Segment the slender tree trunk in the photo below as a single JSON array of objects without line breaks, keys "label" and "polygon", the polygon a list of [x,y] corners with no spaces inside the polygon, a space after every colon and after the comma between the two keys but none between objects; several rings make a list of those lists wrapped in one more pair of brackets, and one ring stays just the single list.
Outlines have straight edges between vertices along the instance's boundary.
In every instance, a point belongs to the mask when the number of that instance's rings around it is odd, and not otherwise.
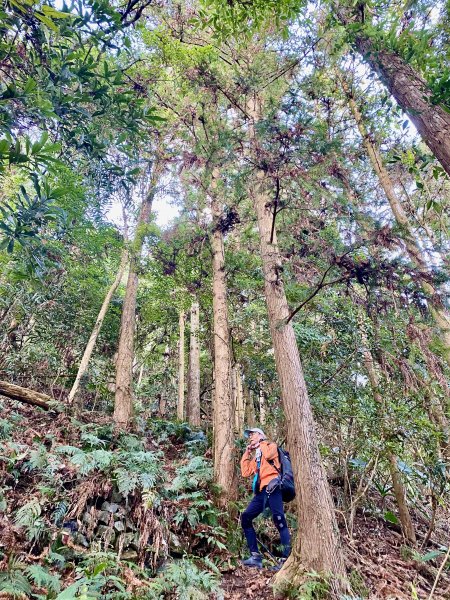
[{"label": "slender tree trunk", "polygon": [[76,398],[80,383],[80,382],[88,367],[89,362],[96,343],[97,338],[101,328],[112,297],[117,289],[122,279],[128,259],[128,255],[127,250],[123,249],[121,260],[114,282],[111,285],[105,297],[94,326],[80,363],[77,375],[68,397],[68,405],[72,404]]},{"label": "slender tree trunk", "polygon": [[252,390],[244,383],[243,391],[245,406],[245,424],[250,427],[255,427],[256,423],[255,409],[254,405],[253,394]]},{"label": "slender tree trunk", "polygon": [[200,361],[199,338],[199,306],[198,302],[194,302],[191,307],[190,320],[190,345],[189,358],[188,381],[187,410],[187,419],[190,424],[197,427],[201,426],[200,405]]},{"label": "slender tree trunk", "polygon": [[244,428],[245,412],[245,408],[243,391],[241,371],[240,365],[236,364],[233,370],[234,371],[235,385],[235,428],[237,433],[240,438],[243,434]]},{"label": "slender tree trunk", "polygon": [[[399,515],[403,533],[406,539],[416,545],[416,537],[413,523],[408,508],[406,500],[406,494],[397,464],[397,459],[393,452],[387,448],[386,455],[389,464],[389,468],[393,485],[393,489],[399,511]],[[363,347],[363,352],[364,362],[372,390],[373,396],[377,406],[377,411],[381,420],[385,415],[384,401],[380,392],[378,374],[377,374],[372,354],[369,348],[367,337],[361,326],[360,331]]]},{"label": "slender tree trunk", "polygon": [[[298,532],[291,555],[276,577],[277,584],[298,583],[304,573],[312,570],[333,575],[333,587],[335,591],[347,588],[344,561],[332,498],[321,459],[316,433],[315,423],[304,378],[294,331],[291,322],[287,323],[290,312],[286,297],[282,277],[282,264],[273,221],[269,181],[264,171],[260,170],[250,192],[257,215],[268,317],[281,393],[282,402],[287,423],[287,439],[292,461],[297,491]],[[250,122],[249,132],[253,155],[257,157],[257,142],[254,125],[261,115],[260,106],[257,101],[249,104],[249,111],[255,121]]]},{"label": "slender tree trunk", "polygon": [[260,378],[259,383],[258,401],[259,407],[259,421],[262,427],[263,426],[264,426],[266,422],[266,400],[264,391],[263,380],[264,379]]},{"label": "slender tree trunk", "polygon": [[444,393],[443,398],[450,399],[450,388],[444,373],[439,363],[434,354],[429,348],[428,336],[419,327],[410,322],[407,329],[408,336],[412,343],[418,348],[425,360],[427,367],[428,379],[422,383],[425,390],[424,397],[424,409],[427,411],[431,421],[440,429],[439,443],[439,447],[446,460],[450,460],[450,428],[445,408],[445,399],[442,404],[440,399],[436,394],[432,385],[433,381],[439,385]]},{"label": "slender tree trunk", "polygon": [[415,545],[417,541],[414,526],[408,509],[405,489],[402,481],[402,477],[397,462],[397,457],[392,453],[388,453],[389,468],[393,485],[393,489],[399,511],[400,519],[402,526],[403,532],[408,541]]},{"label": "slender tree trunk", "polygon": [[[404,112],[408,115],[424,141],[442,165],[446,172],[450,175],[450,114],[441,105],[432,103],[432,92],[421,76],[415,69],[396,53],[383,49],[376,48],[370,38],[362,32],[357,34],[354,41],[355,46],[364,59],[379,76]],[[359,20],[346,9],[341,7],[336,11],[342,23],[346,25]]]},{"label": "slender tree trunk", "polygon": [[184,407],[185,385],[185,315],[184,311],[180,311],[179,320],[179,341],[178,348],[179,352],[178,373],[178,394],[177,413],[177,417],[180,421],[184,420]]},{"label": "slender tree trunk", "polygon": [[214,471],[215,481],[220,487],[222,492],[220,501],[221,505],[231,498],[235,497],[237,492],[237,482],[235,470],[235,454],[233,420],[234,408],[232,392],[231,350],[228,317],[227,294],[223,233],[219,226],[223,211],[216,190],[219,173],[214,168],[211,184],[211,208],[213,219],[213,229],[211,241],[212,250],[213,286],[213,328],[214,350],[214,381],[215,387],[213,411],[214,451]]},{"label": "slender tree trunk", "polygon": [[142,383],[144,372],[144,364],[141,364],[139,371],[139,374],[137,384],[137,388],[141,388],[140,387]]},{"label": "slender tree trunk", "polygon": [[161,164],[155,163],[149,190],[142,203],[133,246],[133,254],[130,259],[130,264],[125,297],[123,306],[116,365],[116,381],[114,413],[113,417],[115,429],[128,429],[132,418],[133,406],[133,392],[132,388],[134,349],[134,340],[136,313],[136,304],[138,284],[138,276],[137,272],[145,235],[145,227],[148,223],[150,218],[153,200],[155,194],[157,178],[160,173]]},{"label": "slender tree trunk", "polygon": [[345,79],[341,78],[343,89],[347,96],[350,108],[357,125],[373,168],[377,175],[388,200],[397,224],[401,230],[407,251],[413,263],[422,275],[421,284],[424,291],[431,299],[430,310],[441,332],[441,339],[444,349],[446,360],[450,366],[450,315],[443,305],[439,293],[429,282],[430,270],[423,257],[423,253],[417,239],[416,235],[397,195],[392,181],[388,172],[385,167],[380,153],[367,130],[361,112]]}]

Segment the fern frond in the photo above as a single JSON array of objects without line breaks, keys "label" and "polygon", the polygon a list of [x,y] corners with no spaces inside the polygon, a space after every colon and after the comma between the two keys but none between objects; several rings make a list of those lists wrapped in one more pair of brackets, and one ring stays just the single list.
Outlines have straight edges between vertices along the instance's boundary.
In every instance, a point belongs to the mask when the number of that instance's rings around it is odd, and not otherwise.
[{"label": "fern frond", "polygon": [[30,457],[27,463],[27,468],[30,470],[40,469],[44,469],[48,464],[48,452],[44,445],[40,445],[35,449],[30,452]]},{"label": "fern frond", "polygon": [[59,593],[61,587],[61,583],[59,577],[51,573],[46,569],[39,565],[32,565],[26,569],[26,573],[28,577],[32,580],[35,585],[40,588],[44,588],[51,592],[55,594]]},{"label": "fern frond", "polygon": [[64,518],[67,513],[68,509],[68,504],[66,501],[62,500],[58,505],[54,511],[53,514],[53,521],[56,526],[60,526],[62,523]]},{"label": "fern frond", "polygon": [[25,530],[26,535],[29,541],[38,540],[45,530],[45,525],[44,521],[41,517],[41,507],[37,499],[33,499],[20,508],[17,512],[14,520],[16,525],[22,526]]},{"label": "fern frond", "polygon": [[13,598],[29,598],[31,591],[31,587],[29,582],[23,572],[24,570],[24,565],[20,559],[12,555],[9,559],[6,570],[0,574],[0,592],[8,595]]},{"label": "fern frond", "polygon": [[139,474],[128,470],[124,468],[115,469],[114,474],[118,489],[120,493],[126,496],[133,492],[137,487],[139,483]]}]

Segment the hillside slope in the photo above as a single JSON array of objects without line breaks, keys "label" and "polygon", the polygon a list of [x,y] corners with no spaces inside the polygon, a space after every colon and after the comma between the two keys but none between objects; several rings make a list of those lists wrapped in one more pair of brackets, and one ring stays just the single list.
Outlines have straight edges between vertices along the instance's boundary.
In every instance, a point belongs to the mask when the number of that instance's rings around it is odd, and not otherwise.
[{"label": "hillside slope", "polygon": [[[79,420],[4,400],[0,424],[1,441],[0,502],[0,597],[52,599],[89,598],[169,598],[192,599],[221,598],[232,600],[261,598],[271,594],[272,573],[268,568],[274,563],[268,554],[264,570],[256,571],[238,566],[238,557],[245,554],[237,513],[245,505],[246,493],[242,488],[242,500],[226,512],[215,508],[209,442],[203,431],[193,431],[185,424],[159,420],[142,421],[138,433],[113,437],[108,416],[85,412]],[[442,544],[448,537],[448,522],[441,513],[430,547],[417,553],[408,549],[393,525],[375,516],[377,499],[372,497],[371,515],[368,506],[356,516],[354,536],[350,542],[342,517],[342,534],[346,543],[347,565],[356,598],[405,599],[428,597],[442,560]],[[259,535],[269,550],[276,554],[276,532],[269,519],[259,519]],[[443,600],[450,597],[450,576],[444,572],[440,576],[433,598]],[[326,598],[324,583],[318,579],[315,588],[311,583],[298,598]],[[426,534],[426,523],[416,520],[418,533]],[[289,513],[290,526],[295,530],[295,514]]]}]

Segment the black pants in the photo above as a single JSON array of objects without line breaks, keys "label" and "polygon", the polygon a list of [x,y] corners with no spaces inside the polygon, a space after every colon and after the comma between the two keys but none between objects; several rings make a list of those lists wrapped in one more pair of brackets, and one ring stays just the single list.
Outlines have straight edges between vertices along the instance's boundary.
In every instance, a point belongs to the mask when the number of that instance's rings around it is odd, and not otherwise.
[{"label": "black pants", "polygon": [[291,540],[284,512],[281,490],[278,488],[268,495],[265,488],[255,495],[246,509],[241,516],[241,523],[250,552],[258,552],[256,533],[253,527],[253,520],[264,511],[265,507],[268,505],[271,511],[274,524],[279,532],[283,556],[288,557],[291,547]]}]

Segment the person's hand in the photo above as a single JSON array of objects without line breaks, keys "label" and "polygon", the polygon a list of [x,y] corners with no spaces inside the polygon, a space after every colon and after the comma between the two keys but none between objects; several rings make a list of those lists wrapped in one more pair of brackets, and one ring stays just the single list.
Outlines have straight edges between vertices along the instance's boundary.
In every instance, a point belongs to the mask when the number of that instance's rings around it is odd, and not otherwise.
[{"label": "person's hand", "polygon": [[250,452],[258,448],[259,446],[259,441],[255,440],[253,440],[247,447],[247,451]]}]

